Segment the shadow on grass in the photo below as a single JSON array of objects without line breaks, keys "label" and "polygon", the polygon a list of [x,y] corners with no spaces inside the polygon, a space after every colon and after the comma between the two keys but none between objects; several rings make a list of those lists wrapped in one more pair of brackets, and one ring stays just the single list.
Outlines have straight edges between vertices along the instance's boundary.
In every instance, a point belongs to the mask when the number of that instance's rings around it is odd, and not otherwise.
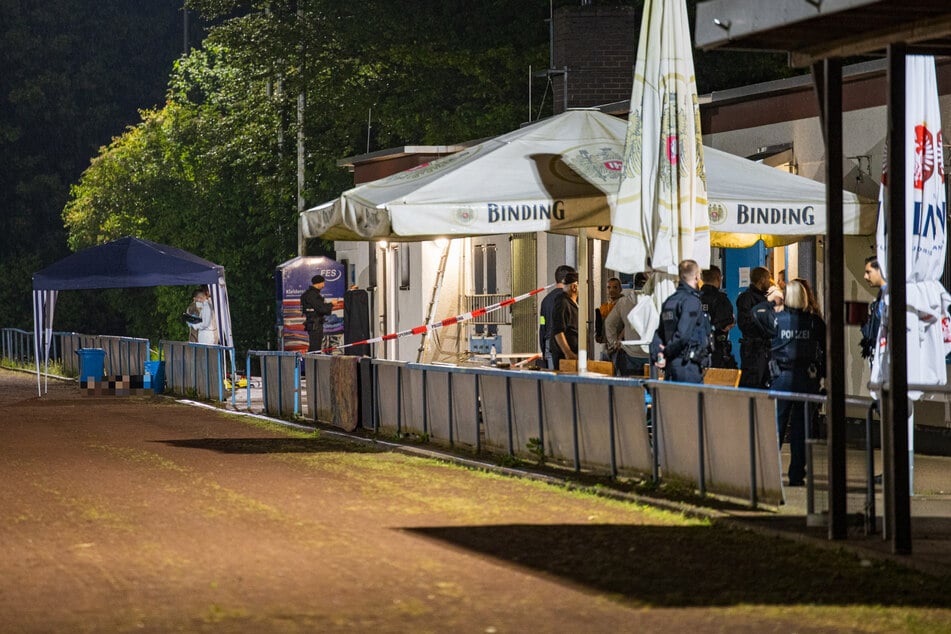
[{"label": "shadow on grass", "polygon": [[817,548],[783,539],[722,527],[690,527],[618,525],[501,525],[480,527],[418,527],[404,530],[603,592],[613,594],[640,605],[663,607],[727,606],[742,604],[775,605],[870,605],[951,608],[951,598],[945,581],[884,561],[863,566],[860,560],[850,554]]},{"label": "shadow on grass", "polygon": [[226,454],[257,454],[337,452],[344,451],[356,453],[378,453],[386,450],[368,443],[356,443],[324,437],[315,437],[303,438],[285,437],[263,438],[248,437],[246,438],[206,438],[159,440],[152,441],[176,447],[208,450]]}]

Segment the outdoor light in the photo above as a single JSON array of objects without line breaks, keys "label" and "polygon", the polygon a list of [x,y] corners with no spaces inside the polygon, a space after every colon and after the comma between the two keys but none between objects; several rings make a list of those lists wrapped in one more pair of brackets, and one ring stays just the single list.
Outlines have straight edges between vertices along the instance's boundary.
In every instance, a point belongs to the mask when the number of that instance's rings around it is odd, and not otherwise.
[{"label": "outdoor light", "polygon": [[384,241],[380,241],[377,243],[378,247],[385,250],[386,249],[388,245],[387,241],[383,240]]},{"label": "outdoor light", "polygon": [[713,23],[717,26],[725,30],[729,30],[732,23],[728,20],[722,20],[718,18],[714,18]]}]

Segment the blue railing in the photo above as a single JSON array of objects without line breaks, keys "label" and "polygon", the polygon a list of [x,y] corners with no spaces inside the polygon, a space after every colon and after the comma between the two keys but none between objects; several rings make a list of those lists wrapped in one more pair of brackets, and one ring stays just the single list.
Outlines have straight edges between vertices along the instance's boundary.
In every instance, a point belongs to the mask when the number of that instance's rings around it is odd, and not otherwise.
[{"label": "blue railing", "polygon": [[16,328],[3,328],[0,334],[0,358],[22,364],[26,364],[35,362],[34,333]]},{"label": "blue railing", "polygon": [[[250,371],[253,357],[260,360],[264,412],[279,416],[302,416],[339,425],[338,405],[348,399],[362,400],[359,424],[371,430],[423,435],[434,443],[468,446],[521,458],[558,461],[577,471],[604,472],[614,477],[631,472],[646,474],[655,480],[674,477],[692,480],[700,494],[717,493],[748,499],[751,506],[782,500],[782,477],[775,417],[776,399],[823,404],[824,396],[599,376],[530,372],[481,367],[428,365],[379,360],[308,356],[306,383],[300,374],[304,359],[299,353],[251,350],[246,357],[247,409],[252,405]],[[227,400],[225,380],[234,367],[234,348],[163,340],[167,388],[173,392],[191,391],[207,399]],[[53,345],[64,360],[73,358],[72,348],[102,347],[110,351],[117,368],[139,368],[139,350],[149,351],[147,339],[57,333]],[[6,327],[0,337],[2,357],[23,362],[33,360],[33,333]],[[866,431],[867,461],[866,519],[874,531],[874,465],[872,449],[872,400],[849,398],[849,404],[868,408]],[[810,433],[810,418],[806,407],[807,469],[807,513],[816,513],[813,447],[823,442]],[[236,385],[230,399],[236,408]]]},{"label": "blue railing", "polygon": [[[164,356],[166,383],[166,390],[184,395],[188,390],[200,397],[224,402],[227,398],[224,382],[230,369],[234,368],[235,352],[233,347],[164,340],[160,342]],[[235,404],[235,390],[231,390],[230,398],[233,407]]]},{"label": "blue railing", "polygon": [[266,413],[283,416],[291,412],[295,418],[301,414],[301,354],[296,352],[249,350],[246,357],[247,397],[247,408],[251,410],[251,360],[255,357],[260,359],[263,408]]}]

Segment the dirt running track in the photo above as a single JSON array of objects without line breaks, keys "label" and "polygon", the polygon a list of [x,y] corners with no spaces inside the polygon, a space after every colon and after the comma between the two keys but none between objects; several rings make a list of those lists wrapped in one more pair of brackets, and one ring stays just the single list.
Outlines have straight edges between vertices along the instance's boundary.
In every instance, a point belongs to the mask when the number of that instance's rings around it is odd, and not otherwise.
[{"label": "dirt running track", "polygon": [[[35,377],[0,369],[0,632],[330,632],[654,632],[869,631],[861,614],[842,619],[838,610],[805,608],[827,596],[828,590],[794,587],[772,572],[768,549],[797,549],[781,540],[753,546],[750,537],[627,504],[570,493],[554,487],[480,473],[333,438],[293,435],[228,415],[159,398],[83,398],[75,384],[51,382],[49,395],[37,400]],[[927,623],[950,615],[926,597],[905,599]],[[718,561],[704,561],[691,554],[697,536],[720,543]],[[857,563],[846,557],[835,565],[863,574]],[[856,601],[842,589],[832,603],[847,604]]]}]

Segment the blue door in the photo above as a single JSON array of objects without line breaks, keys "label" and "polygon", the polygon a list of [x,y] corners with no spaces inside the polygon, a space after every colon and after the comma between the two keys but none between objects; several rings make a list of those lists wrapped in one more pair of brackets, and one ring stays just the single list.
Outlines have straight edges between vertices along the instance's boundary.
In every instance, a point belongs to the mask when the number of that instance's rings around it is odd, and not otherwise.
[{"label": "blue door", "polygon": [[[765,265],[767,253],[767,248],[762,241],[758,241],[754,246],[740,249],[723,249],[723,288],[733,305],[734,313],[736,312],[736,298],[742,291],[746,290],[747,286],[739,287],[741,269],[747,269],[746,280],[750,269]],[[734,356],[739,363],[739,346],[740,332],[738,326],[730,329],[730,339],[732,343]]]}]

